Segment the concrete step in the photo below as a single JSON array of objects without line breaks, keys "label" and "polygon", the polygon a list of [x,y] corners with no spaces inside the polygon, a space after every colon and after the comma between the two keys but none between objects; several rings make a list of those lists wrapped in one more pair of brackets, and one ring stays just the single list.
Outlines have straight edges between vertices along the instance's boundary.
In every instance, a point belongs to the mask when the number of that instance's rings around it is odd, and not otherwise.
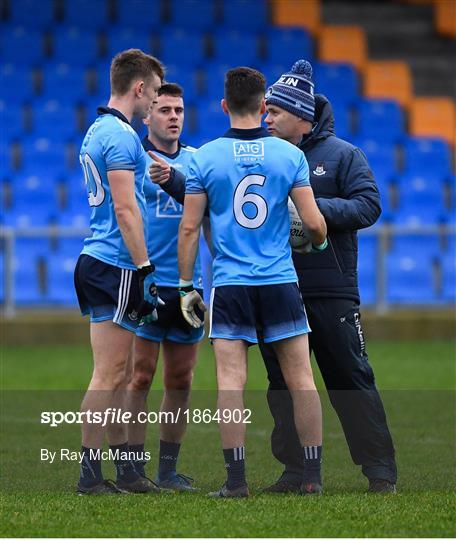
[{"label": "concrete step", "polygon": [[417,95],[441,95],[456,96],[456,71],[454,67],[456,52],[454,40],[444,38],[436,34],[433,24],[433,5],[414,5],[385,0],[359,2],[354,0],[345,1],[325,0],[323,4],[323,19],[326,24],[357,24],[362,26],[367,34],[370,59],[403,60],[410,64],[414,80],[414,89]]}]

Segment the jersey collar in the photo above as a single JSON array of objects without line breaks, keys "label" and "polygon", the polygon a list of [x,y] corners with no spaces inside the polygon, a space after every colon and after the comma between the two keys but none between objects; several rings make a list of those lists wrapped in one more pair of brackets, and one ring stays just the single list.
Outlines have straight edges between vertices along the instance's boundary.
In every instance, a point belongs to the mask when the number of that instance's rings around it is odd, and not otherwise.
[{"label": "jersey collar", "polygon": [[97,110],[97,114],[99,115],[110,114],[118,118],[124,122],[130,125],[130,123],[123,113],[122,113],[118,110],[114,108],[106,107],[98,107]]},{"label": "jersey collar", "polygon": [[177,158],[180,153],[181,148],[187,146],[182,143],[178,140],[178,150],[174,153],[170,154],[165,152],[161,150],[158,150],[148,138],[149,137],[145,136],[142,141],[142,143],[143,147],[146,152],[149,151],[157,152],[163,155],[169,159],[173,159]]},{"label": "jersey collar", "polygon": [[231,128],[222,136],[225,138],[232,138],[245,140],[249,140],[266,137],[270,137],[271,136],[267,130],[261,126],[260,127],[247,129]]}]

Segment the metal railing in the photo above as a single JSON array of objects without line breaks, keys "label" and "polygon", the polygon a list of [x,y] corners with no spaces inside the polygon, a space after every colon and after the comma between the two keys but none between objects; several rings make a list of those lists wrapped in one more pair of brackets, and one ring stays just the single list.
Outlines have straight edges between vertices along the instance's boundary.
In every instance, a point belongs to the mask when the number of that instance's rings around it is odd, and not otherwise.
[{"label": "metal railing", "polygon": [[[0,241],[3,245],[4,261],[4,272],[0,278],[4,283],[4,298],[2,308],[5,317],[10,318],[16,316],[17,308],[15,298],[15,242],[17,238],[47,238],[56,242],[64,238],[81,238],[81,250],[82,248],[82,238],[89,236],[91,231],[87,228],[51,226],[47,227],[25,228],[16,228],[4,227],[0,228]],[[456,226],[449,225],[406,226],[398,225],[384,224],[358,232],[359,236],[377,236],[379,240],[377,247],[376,260],[376,302],[373,308],[378,312],[386,312],[390,307],[387,297],[387,286],[388,280],[387,257],[390,248],[391,242],[395,235],[403,235],[437,236],[443,245],[449,241],[449,237],[456,235]],[[363,257],[362,249],[359,254],[359,258]],[[28,264],[27,260],[19,263]],[[442,305],[436,302],[436,306]]]}]

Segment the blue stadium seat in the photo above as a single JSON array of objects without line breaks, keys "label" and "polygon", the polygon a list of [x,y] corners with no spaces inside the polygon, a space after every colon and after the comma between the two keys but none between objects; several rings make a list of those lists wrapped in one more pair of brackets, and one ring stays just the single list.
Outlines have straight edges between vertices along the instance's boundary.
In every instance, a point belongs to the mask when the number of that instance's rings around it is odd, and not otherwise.
[{"label": "blue stadium seat", "polygon": [[267,44],[267,61],[271,64],[281,64],[286,67],[279,75],[290,70],[295,61],[303,58],[312,61],[313,55],[313,41],[309,33],[301,28],[272,27],[265,36]]},{"label": "blue stadium seat", "polygon": [[399,225],[415,226],[439,224],[443,221],[444,217],[437,207],[432,207],[427,209],[423,207],[418,207],[406,205],[402,205],[392,214],[391,218],[392,222]]},{"label": "blue stadium seat", "polygon": [[39,100],[54,100],[57,93],[61,96],[65,96],[65,101],[72,103],[78,103],[84,98],[88,90],[86,82],[86,74],[84,69],[68,63],[56,63],[52,62],[47,64],[42,70],[43,78],[43,85],[42,94]]},{"label": "blue stadium seat", "polygon": [[359,147],[365,154],[368,160],[371,169],[376,177],[380,177],[381,179],[379,183],[385,178],[391,181],[394,176],[396,169],[396,161],[395,148],[393,144],[389,142],[382,142],[377,139],[356,137],[351,140],[354,145]]},{"label": "blue stadium seat", "polygon": [[36,99],[33,103],[33,132],[42,137],[55,140],[57,138],[63,141],[70,139],[76,136],[78,132],[77,111],[75,104],[64,100],[60,101],[56,99],[45,99]]},{"label": "blue stadium seat", "polygon": [[[14,249],[15,255],[20,257],[22,261],[35,260],[41,257],[43,259],[47,257],[51,251],[51,239],[47,236],[17,236],[15,240]],[[47,226],[45,224],[39,226]]]},{"label": "blue stadium seat", "polygon": [[432,234],[420,234],[417,230],[416,233],[410,234],[403,233],[391,235],[391,253],[397,256],[414,256],[419,253],[422,256],[423,260],[427,260],[435,258],[440,254],[440,238],[438,233]]},{"label": "blue stadium seat", "polygon": [[442,297],[444,301],[451,302],[456,302],[456,254],[454,250],[452,252],[448,253],[441,258],[442,282]]},{"label": "blue stadium seat", "polygon": [[405,160],[405,168],[407,172],[427,176],[428,173],[435,177],[448,178],[451,173],[451,151],[449,146],[444,140],[431,138],[407,137],[404,142]]},{"label": "blue stadium seat", "polygon": [[88,97],[84,100],[85,118],[85,132],[98,116],[97,111],[98,107],[102,106],[106,106],[109,100],[109,90],[107,94],[98,94]]},{"label": "blue stadium seat", "polygon": [[[250,0],[223,0],[223,25],[228,28],[236,29],[248,32],[253,32],[259,30],[264,30],[270,23],[270,19],[268,9],[268,4],[266,1]],[[242,65],[249,65],[248,61]]]},{"label": "blue stadium seat", "polygon": [[56,253],[51,255],[47,259],[47,293],[48,301],[62,305],[69,305],[67,306],[77,305],[77,299],[74,284],[74,269],[78,258],[67,254]]},{"label": "blue stadium seat", "polygon": [[225,63],[220,63],[217,61],[209,62],[204,66],[204,84],[205,90],[204,92],[207,96],[206,100],[219,99],[223,98],[224,92],[224,84],[225,74],[232,66]]},{"label": "blue stadium seat", "polygon": [[150,31],[159,27],[163,22],[161,8],[161,0],[119,0],[116,2],[117,24],[120,26],[127,26],[135,28],[139,30],[146,30]]},{"label": "blue stadium seat", "polygon": [[108,4],[107,0],[67,0],[65,3],[65,12],[64,19],[66,24],[78,26],[85,28],[98,30],[108,25]]},{"label": "blue stadium seat", "polygon": [[3,224],[4,226],[18,228],[31,228],[41,226],[45,227],[49,225],[53,214],[50,212],[50,208],[46,205],[44,211],[36,206],[32,206],[25,209],[17,208],[14,205],[2,215]]},{"label": "blue stadium seat", "polygon": [[258,62],[258,37],[253,31],[246,33],[239,30],[224,30],[219,30],[213,35],[214,55],[214,60],[221,64],[228,64],[231,68],[239,66],[239,56],[241,50],[242,52],[242,64],[246,66],[252,65]]},{"label": "blue stadium seat", "polygon": [[46,178],[52,177],[56,178],[61,176],[67,165],[66,156],[66,148],[64,143],[58,139],[54,140],[46,137],[32,137],[22,139],[22,168],[21,173],[24,175],[32,173],[39,177]]},{"label": "blue stadium seat", "polygon": [[0,37],[0,47],[2,62],[11,62],[14,58],[14,64],[19,67],[33,66],[42,61],[44,56],[43,41],[43,35],[42,33],[24,26],[8,26],[2,30]]},{"label": "blue stadium seat", "polygon": [[336,135],[341,138],[346,139],[350,138],[352,131],[352,124],[350,110],[346,106],[336,103],[332,105],[334,116],[334,127]]},{"label": "blue stadium seat", "polygon": [[[26,251],[22,252],[17,250],[13,264],[14,270],[14,299],[17,305],[21,306],[26,305],[37,305],[46,301],[46,296],[40,286],[38,268],[38,261],[32,257],[28,256]],[[28,260],[28,264],[24,265],[23,261]]]},{"label": "blue stadium seat", "polygon": [[77,212],[67,211],[60,212],[57,218],[57,225],[61,227],[84,228],[88,228],[90,223],[90,218],[91,210],[87,201],[87,197],[85,197],[85,207],[81,207],[81,211]]},{"label": "blue stadium seat", "polygon": [[51,26],[54,20],[54,4],[53,0],[40,0],[38,9],[36,0],[14,0],[9,2],[10,8],[10,19],[12,23],[17,24],[24,25],[30,28],[39,29],[45,29]]},{"label": "blue stadium seat", "polygon": [[73,172],[73,173],[66,176],[65,186],[66,190],[66,209],[65,214],[71,215],[86,214],[90,214],[87,191],[84,176],[81,168],[80,167]]},{"label": "blue stadium seat", "polygon": [[4,143],[9,144],[11,141],[20,139],[24,133],[24,114],[23,107],[18,104],[9,102],[5,99],[0,99],[0,116],[2,124],[3,136],[3,141],[2,148]]},{"label": "blue stadium seat", "polygon": [[[166,66],[169,64],[181,64],[186,69],[190,69],[194,66],[199,66],[203,61],[205,55],[203,35],[195,31],[189,32],[188,30],[180,28],[169,28],[160,32],[160,59]],[[165,77],[169,78],[168,72]]]},{"label": "blue stadium seat", "polygon": [[80,254],[83,248],[84,242],[84,238],[91,235],[87,234],[85,235],[68,237],[60,238],[58,241],[58,249],[59,253],[68,257],[77,258]]},{"label": "blue stadium seat", "polygon": [[426,304],[436,302],[438,299],[436,294],[431,261],[424,261],[420,253],[412,255],[404,255],[392,254],[387,257],[387,299],[390,303],[413,304]]},{"label": "blue stadium seat", "polygon": [[18,224],[18,220],[22,214],[37,220],[37,224],[45,224],[59,212],[58,198],[57,193],[57,183],[52,176],[45,177],[37,174],[26,176],[18,175],[12,184],[12,211],[15,215],[12,222]]},{"label": "blue stadium seat", "polygon": [[347,106],[354,104],[357,100],[359,96],[359,85],[358,76],[356,70],[352,65],[340,63],[333,63],[317,62],[313,64],[314,70],[315,93],[324,94],[333,104],[336,103]]},{"label": "blue stadium seat", "polygon": [[382,142],[396,142],[404,136],[404,117],[402,109],[397,102],[386,100],[360,99],[357,106],[358,116],[358,126],[357,135],[361,137],[378,139]]},{"label": "blue stadium seat", "polygon": [[[138,48],[149,54],[152,52],[152,43],[150,30],[124,26],[126,27],[111,27],[107,33],[108,45],[108,59],[104,61],[105,65],[99,77],[99,84],[105,84],[109,83],[109,69],[111,62],[111,58],[121,51],[131,48]],[[106,72],[107,76],[104,75]]]},{"label": "blue stadium seat", "polygon": [[30,66],[22,65],[17,65],[10,62],[6,63],[2,62],[0,65],[0,78],[1,82],[0,89],[0,99],[6,101],[9,106],[18,106],[28,100],[35,95],[33,76],[33,72]]},{"label": "blue stadium seat", "polygon": [[428,177],[418,176],[414,174],[405,174],[398,177],[398,181],[399,205],[394,219],[396,223],[403,223],[407,222],[416,224],[423,223],[431,224],[441,222],[445,211],[444,204],[443,189],[442,184],[432,177]]},{"label": "blue stadium seat", "polygon": [[363,304],[374,304],[377,298],[376,287],[377,260],[378,242],[378,237],[364,234],[360,234],[358,237],[358,277],[361,300]]},{"label": "blue stadium seat", "polygon": [[190,66],[186,66],[181,64],[172,64],[166,63],[166,75],[165,77],[167,81],[179,84],[184,89],[184,101],[187,105],[195,101],[196,98],[202,93],[198,83],[198,74],[196,70],[192,70]]},{"label": "blue stadium seat", "polygon": [[191,32],[206,31],[210,30],[215,26],[216,20],[215,3],[211,0],[187,0],[183,2],[180,0],[171,0],[169,3],[171,16],[170,23],[176,27],[189,29]]},{"label": "blue stadium seat", "polygon": [[99,57],[99,53],[98,34],[94,31],[88,30],[83,27],[71,26],[63,26],[61,27],[56,27],[53,32],[53,60],[56,62],[70,63],[76,70],[76,66],[85,67],[95,63]]},{"label": "blue stadium seat", "polygon": [[272,63],[263,61],[257,63],[254,67],[260,71],[265,76],[266,80],[266,89],[273,84],[279,79],[282,74],[286,72],[290,69],[290,65],[288,63],[276,62]]},{"label": "blue stadium seat", "polygon": [[224,114],[221,108],[219,100],[215,99],[213,100],[204,100],[199,102],[196,107],[197,113],[197,131],[200,138],[209,140],[220,137],[230,128],[228,116]]}]

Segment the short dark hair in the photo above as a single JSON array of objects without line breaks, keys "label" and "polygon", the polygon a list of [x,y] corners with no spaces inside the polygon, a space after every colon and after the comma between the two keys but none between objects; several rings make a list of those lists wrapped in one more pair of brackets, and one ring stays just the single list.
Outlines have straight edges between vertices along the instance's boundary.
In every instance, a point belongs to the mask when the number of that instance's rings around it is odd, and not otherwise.
[{"label": "short dark hair", "polygon": [[127,93],[131,85],[135,80],[140,79],[146,80],[150,78],[155,74],[163,81],[164,75],[164,67],[158,59],[138,49],[128,49],[117,54],[112,60],[110,72],[110,77],[111,91],[113,95],[123,96]]},{"label": "short dark hair", "polygon": [[255,113],[259,111],[261,105],[261,101],[264,97],[266,88],[266,79],[262,73],[254,69],[246,67],[238,67],[227,71],[225,78],[225,98],[229,110],[233,113],[242,114]]},{"label": "short dark hair", "polygon": [[168,95],[174,97],[183,97],[184,91],[182,87],[176,83],[164,82],[158,91],[158,96],[164,95]]}]

